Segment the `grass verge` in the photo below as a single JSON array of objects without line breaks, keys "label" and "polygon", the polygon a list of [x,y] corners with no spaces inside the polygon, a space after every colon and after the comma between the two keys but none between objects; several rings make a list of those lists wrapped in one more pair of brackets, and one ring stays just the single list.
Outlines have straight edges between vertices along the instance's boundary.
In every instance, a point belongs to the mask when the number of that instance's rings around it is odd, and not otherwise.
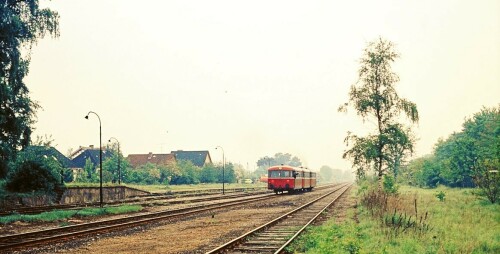
[{"label": "grass verge", "polygon": [[92,216],[96,216],[112,214],[119,214],[142,211],[143,207],[139,205],[121,205],[123,206],[118,206],[99,208],[88,208],[77,210],[56,210],[33,215],[15,214],[0,217],[0,224],[7,224],[12,223],[17,221],[28,222],[48,222],[59,221],[68,219],[73,218],[78,218]]},{"label": "grass verge", "polygon": [[[222,189],[222,183],[216,183],[218,184],[211,183],[211,184],[173,185],[149,185],[127,184],[121,184],[124,186],[142,190],[155,193],[163,193],[167,191],[180,191],[197,190],[218,189]],[[246,188],[265,187],[268,185],[264,183],[249,184],[237,183],[226,183],[225,188],[226,190],[238,188]],[[98,187],[100,183],[67,183],[66,186],[69,187]],[[119,186],[116,184],[107,183],[102,186]]]},{"label": "grass verge", "polygon": [[[476,254],[485,253],[500,253],[500,206],[477,198],[470,189],[454,189],[442,187],[435,189],[421,189],[406,187],[402,187],[399,196],[392,201],[397,208],[398,214],[402,213],[415,218],[414,210],[418,211],[419,217],[423,214],[428,213],[426,222],[429,226],[428,230],[423,231],[410,229],[403,232],[388,225],[387,220],[373,217],[368,209],[360,205],[356,208],[351,208],[349,212],[349,219],[342,222],[337,222],[333,219],[320,226],[311,228],[295,242],[289,249],[291,253],[472,253]],[[392,216],[391,212],[385,216]],[[441,192],[445,195],[443,200]],[[417,204],[415,209],[415,199]]]}]

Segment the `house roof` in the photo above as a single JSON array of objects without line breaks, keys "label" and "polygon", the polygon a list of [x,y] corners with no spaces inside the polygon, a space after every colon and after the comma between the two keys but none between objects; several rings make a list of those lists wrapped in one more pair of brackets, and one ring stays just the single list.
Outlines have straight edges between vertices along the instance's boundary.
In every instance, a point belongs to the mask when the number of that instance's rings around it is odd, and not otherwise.
[{"label": "house roof", "polygon": [[175,162],[175,159],[173,154],[156,154],[150,153],[148,154],[129,154],[127,157],[128,161],[129,160],[132,167],[136,167],[144,165],[148,163],[156,164],[158,165],[162,164],[164,165],[171,162]]},{"label": "house roof", "polygon": [[51,157],[57,161],[61,163],[62,167],[69,168],[75,167],[74,166],[73,162],[55,148],[54,147],[44,146],[27,146],[26,151],[34,153],[37,157],[42,156],[47,157]]},{"label": "house roof", "polygon": [[184,160],[191,161],[195,166],[202,167],[203,167],[207,161],[207,159],[210,164],[212,161],[208,151],[187,151],[177,150],[179,151],[174,151],[170,152],[176,157],[174,158],[178,161],[180,160]]},{"label": "house roof", "polygon": [[[99,159],[99,155],[100,151],[99,148],[95,149],[96,148],[87,148],[85,149],[81,149],[76,156],[77,157],[73,157],[72,161],[76,169],[77,168],[84,168],[87,158],[90,158],[91,162],[95,165],[98,166],[100,163]],[[102,158],[103,161],[108,158],[113,156],[113,152],[112,151],[108,151],[103,148],[102,153],[103,151]]]}]

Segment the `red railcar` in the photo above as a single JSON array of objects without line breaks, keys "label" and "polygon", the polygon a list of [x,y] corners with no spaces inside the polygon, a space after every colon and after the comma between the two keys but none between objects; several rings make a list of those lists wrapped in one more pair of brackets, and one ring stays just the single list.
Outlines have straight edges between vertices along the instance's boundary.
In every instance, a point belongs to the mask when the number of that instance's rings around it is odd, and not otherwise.
[{"label": "red railcar", "polygon": [[276,193],[283,193],[283,191],[288,191],[289,193],[297,191],[311,191],[316,185],[316,173],[303,168],[292,167],[290,166],[282,165],[280,166],[273,166],[268,169],[268,189],[272,190]]}]

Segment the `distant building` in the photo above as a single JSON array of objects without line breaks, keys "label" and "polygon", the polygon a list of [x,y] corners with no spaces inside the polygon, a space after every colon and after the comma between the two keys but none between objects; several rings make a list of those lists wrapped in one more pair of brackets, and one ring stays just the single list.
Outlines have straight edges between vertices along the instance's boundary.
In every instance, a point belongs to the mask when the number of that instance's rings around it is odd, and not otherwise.
[{"label": "distant building", "polygon": [[202,167],[207,164],[211,164],[212,162],[209,152],[205,150],[206,151],[190,151],[176,150],[178,151],[173,151],[170,153],[174,155],[176,161],[183,160],[187,161],[191,161],[195,166]]},{"label": "distant building", "polygon": [[171,163],[175,163],[175,158],[173,154],[154,154],[151,152],[148,154],[129,154],[127,157],[132,167],[136,168],[145,165],[149,163],[157,165],[167,165]]},{"label": "distant building", "polygon": [[[78,150],[72,153],[70,157],[72,162],[74,166],[74,168],[78,168],[83,169],[88,158],[96,167],[96,168],[99,167],[100,163],[99,154],[100,156],[100,149],[96,148],[92,145],[88,147],[84,147],[80,146]],[[113,152],[106,150],[103,146],[102,153],[102,161],[103,161],[113,156]]]},{"label": "distant building", "polygon": [[195,166],[202,167],[207,164],[213,163],[212,162],[210,155],[208,151],[184,151],[180,150],[176,151],[173,151],[169,154],[156,154],[152,153],[144,154],[131,154],[126,157],[130,162],[131,166],[135,168],[145,165],[149,163],[157,165],[167,165],[171,163],[175,163],[181,160],[188,161],[192,162]]},{"label": "distant building", "polygon": [[74,163],[68,158],[56,149],[57,148],[46,146],[27,146],[26,151],[34,154],[35,156],[39,157],[52,158],[60,163],[63,168],[74,168]]}]

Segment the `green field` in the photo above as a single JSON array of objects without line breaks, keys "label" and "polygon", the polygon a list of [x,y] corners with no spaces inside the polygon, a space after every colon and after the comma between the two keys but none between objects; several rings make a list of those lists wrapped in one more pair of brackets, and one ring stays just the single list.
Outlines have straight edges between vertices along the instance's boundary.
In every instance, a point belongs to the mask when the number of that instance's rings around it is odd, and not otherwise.
[{"label": "green field", "polygon": [[[293,253],[500,253],[500,205],[487,202],[474,195],[472,189],[454,189],[443,187],[435,189],[423,189],[407,187],[401,187],[399,196],[394,199],[393,205],[398,207],[397,214],[401,213],[414,216],[415,207],[414,203],[417,199],[418,217],[427,215],[427,219],[423,219],[423,224],[429,225],[429,229],[421,230],[410,228],[405,231],[387,225],[387,223],[373,217],[366,207],[359,205],[355,208],[350,208],[348,219],[340,223],[333,219],[320,226],[311,229],[290,247]],[[440,201],[436,195],[440,192],[444,193],[444,200]],[[394,213],[388,213],[386,217],[390,218]],[[355,189],[351,195],[355,195]],[[353,218],[357,218],[358,222]]]}]

